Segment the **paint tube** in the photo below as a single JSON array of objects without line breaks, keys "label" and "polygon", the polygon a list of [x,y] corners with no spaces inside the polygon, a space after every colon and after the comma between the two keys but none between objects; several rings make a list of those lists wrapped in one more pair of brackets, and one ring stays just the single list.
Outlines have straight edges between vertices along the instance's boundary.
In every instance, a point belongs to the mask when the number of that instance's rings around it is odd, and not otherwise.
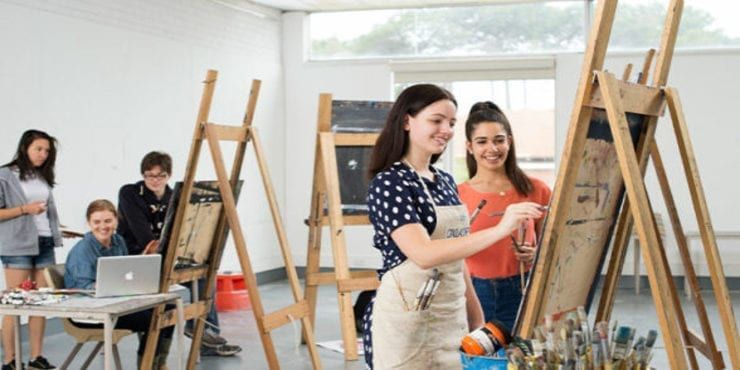
[{"label": "paint tube", "polygon": [[613,346],[612,359],[615,361],[621,361],[625,359],[628,353],[629,349],[630,335],[634,335],[634,329],[630,327],[624,326],[620,326],[616,332],[616,336],[612,340]]}]

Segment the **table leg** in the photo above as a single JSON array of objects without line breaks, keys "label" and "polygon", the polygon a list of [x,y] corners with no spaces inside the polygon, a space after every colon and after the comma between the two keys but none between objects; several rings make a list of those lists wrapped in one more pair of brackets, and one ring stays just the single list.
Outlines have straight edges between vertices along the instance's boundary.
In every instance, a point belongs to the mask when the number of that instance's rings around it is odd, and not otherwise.
[{"label": "table leg", "polygon": [[177,331],[177,365],[178,370],[183,370],[184,328],[185,321],[184,318],[184,308],[183,303],[181,298],[176,299],[177,325],[176,324]]},{"label": "table leg", "polygon": [[14,320],[14,337],[15,357],[16,369],[22,369],[23,365],[21,343],[21,337],[20,333],[21,327],[21,323],[20,316],[13,316]]},{"label": "table leg", "polygon": [[115,323],[113,318],[109,315],[106,315],[104,321],[104,370],[113,370],[113,332]]}]

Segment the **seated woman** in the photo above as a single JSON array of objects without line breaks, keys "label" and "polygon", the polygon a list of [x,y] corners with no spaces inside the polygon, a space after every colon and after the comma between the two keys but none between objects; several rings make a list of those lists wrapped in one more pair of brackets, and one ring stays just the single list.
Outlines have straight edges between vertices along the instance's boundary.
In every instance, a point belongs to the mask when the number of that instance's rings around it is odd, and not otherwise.
[{"label": "seated woman", "polygon": [[[95,200],[88,206],[86,214],[88,224],[91,230],[73,247],[68,256],[65,267],[65,288],[94,289],[97,275],[97,258],[104,257],[129,255],[124,239],[115,232],[117,224],[117,214],[115,206],[109,200]],[[140,334],[137,365],[140,367],[153,310],[146,310],[120,317],[117,322],[115,328],[131,330]],[[166,369],[166,360],[173,335],[173,326],[161,330],[152,369]],[[102,324],[73,323],[79,327],[102,327]]]}]

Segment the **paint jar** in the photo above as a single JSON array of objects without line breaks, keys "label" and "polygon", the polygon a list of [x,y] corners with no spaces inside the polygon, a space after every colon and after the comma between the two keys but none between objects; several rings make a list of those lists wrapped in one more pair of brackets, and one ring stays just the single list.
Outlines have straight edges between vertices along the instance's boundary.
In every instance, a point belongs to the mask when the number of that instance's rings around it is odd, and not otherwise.
[{"label": "paint jar", "polygon": [[484,356],[491,356],[509,344],[511,340],[511,335],[505,325],[499,322],[493,321],[489,321],[484,326],[477,329],[462,338],[461,345],[461,351],[469,355]]}]

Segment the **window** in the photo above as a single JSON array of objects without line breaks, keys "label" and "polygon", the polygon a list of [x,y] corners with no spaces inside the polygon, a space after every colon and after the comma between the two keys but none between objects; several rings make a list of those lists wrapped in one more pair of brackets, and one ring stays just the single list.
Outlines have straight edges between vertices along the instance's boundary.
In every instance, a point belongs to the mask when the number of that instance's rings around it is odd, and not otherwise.
[{"label": "window", "polygon": [[[468,175],[465,160],[465,123],[470,107],[476,102],[483,100],[491,100],[503,110],[511,123],[516,145],[518,165],[529,175],[541,179],[552,187],[555,179],[554,166],[555,143],[554,130],[554,113],[555,95],[553,79],[502,79],[496,80],[453,81],[425,81],[445,87],[454,94],[458,102],[458,123],[455,127],[455,134],[453,140],[441,160],[442,167],[453,173],[455,180],[459,183],[468,179]],[[395,97],[406,87],[415,83],[405,82],[394,85]]]},{"label": "window", "polygon": [[576,19],[585,19],[585,7],[582,0],[572,0],[440,8],[313,13],[310,17],[311,49],[309,53],[311,60],[366,58],[449,56],[477,56],[579,50],[583,48],[583,21],[572,22]]},{"label": "window", "polygon": [[[309,58],[313,60],[391,58],[463,57],[541,54],[583,50],[585,45],[584,23],[588,14],[594,15],[595,0],[563,0],[555,1],[522,2],[441,8],[405,9],[311,13],[310,18],[310,42]],[[740,47],[740,23],[736,19],[740,6],[737,1],[723,0],[686,0],[677,41],[677,48],[715,48]],[[610,43],[610,50],[645,50],[658,47],[669,0],[620,0]],[[590,4],[592,11],[587,14],[586,9]]]}]

